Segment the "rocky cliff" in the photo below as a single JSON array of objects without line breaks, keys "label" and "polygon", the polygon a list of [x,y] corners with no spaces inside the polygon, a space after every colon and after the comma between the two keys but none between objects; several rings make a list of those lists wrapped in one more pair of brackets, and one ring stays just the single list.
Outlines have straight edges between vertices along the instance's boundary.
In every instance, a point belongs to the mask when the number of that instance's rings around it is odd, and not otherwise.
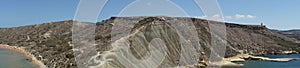
[{"label": "rocky cliff", "polygon": [[[209,58],[212,51],[211,48],[211,36],[209,27],[209,23],[220,23],[222,22],[209,21],[202,19],[195,18],[177,17],[112,17],[112,18],[98,22],[95,33],[96,47],[99,54],[104,54],[110,51],[114,50],[115,47],[111,45],[113,44],[122,42],[126,42],[130,49],[130,52],[138,59],[144,59],[145,57],[149,57],[149,52],[150,47],[154,48],[158,46],[166,46],[166,52],[161,55],[167,55],[163,61],[162,59],[162,64],[157,67],[161,68],[166,67],[172,67],[180,65],[183,66],[189,63],[181,64],[179,59],[181,55],[179,52],[185,49],[181,49],[182,45],[180,38],[182,38],[182,36],[176,32],[177,28],[169,25],[177,22],[190,22],[194,25],[195,29],[195,33],[198,37],[198,41],[197,44],[201,47],[193,47],[196,49],[192,49],[194,53],[193,53],[195,57],[201,59],[196,59],[196,61],[208,61]],[[0,44],[5,44],[13,46],[24,47],[29,52],[36,56],[40,60],[47,66],[51,68],[76,68],[76,64],[72,48],[72,25],[74,21],[68,20],[69,21],[52,22],[27,26],[16,27],[12,28],[0,28]],[[226,23],[226,35],[227,39],[222,39],[228,43],[226,47],[225,57],[228,57],[243,53],[251,54],[255,55],[270,54],[280,54],[286,51],[299,51],[299,46],[296,39],[290,38],[278,33],[273,32],[264,26],[256,25],[245,25],[229,23]],[[115,22],[121,22],[125,24],[127,23],[134,22],[138,24],[131,26],[129,26],[134,28],[126,36],[118,37],[114,40],[111,40],[112,37],[116,36],[121,33],[115,31],[122,31],[123,29],[116,28],[114,32],[112,32],[113,28],[112,27],[116,25]],[[116,58],[108,57],[114,59],[114,61],[102,62],[106,65],[100,65],[100,67],[124,67]],[[154,44],[157,42],[163,42],[166,44]],[[153,40],[157,38],[160,38],[160,40]],[[104,57],[103,55],[99,55],[99,57]],[[192,59],[188,59],[186,60],[193,61]],[[182,40],[187,42],[190,40]],[[125,26],[119,26],[122,27],[127,27]],[[109,58],[105,58],[104,60]]]}]

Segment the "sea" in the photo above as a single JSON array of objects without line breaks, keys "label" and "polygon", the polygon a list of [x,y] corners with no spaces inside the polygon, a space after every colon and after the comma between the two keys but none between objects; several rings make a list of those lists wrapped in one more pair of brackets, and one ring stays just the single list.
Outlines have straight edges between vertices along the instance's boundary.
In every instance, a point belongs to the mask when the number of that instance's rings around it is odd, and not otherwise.
[{"label": "sea", "polygon": [[[37,68],[36,66],[26,59],[29,59],[24,55],[22,54],[11,50],[0,48],[0,68]],[[273,62],[269,61],[253,60],[247,60],[249,61],[241,62],[235,62],[237,63],[241,63],[245,65],[241,67],[229,67],[231,66],[225,67],[221,67],[224,68],[300,68],[300,60],[296,60],[288,62]],[[267,55],[263,57],[276,58],[300,58],[300,54],[291,54],[289,55]]]},{"label": "sea", "polygon": [[24,55],[18,52],[6,49],[0,48],[0,68],[37,68],[36,65],[35,65],[29,61],[27,59],[29,58]]},{"label": "sea", "polygon": [[[273,62],[269,61],[253,60],[247,60],[249,61],[242,62],[238,62],[236,63],[241,63],[245,65],[241,67],[221,67],[224,68],[300,68],[300,60],[296,60],[288,62]],[[268,55],[262,57],[277,58],[300,58],[300,54],[291,54],[289,55]]]}]

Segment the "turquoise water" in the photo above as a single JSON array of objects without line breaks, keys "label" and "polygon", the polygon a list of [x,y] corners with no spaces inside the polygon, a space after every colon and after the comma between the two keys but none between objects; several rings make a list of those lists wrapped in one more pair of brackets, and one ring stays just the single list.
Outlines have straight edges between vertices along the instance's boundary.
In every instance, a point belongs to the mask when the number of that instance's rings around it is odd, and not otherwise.
[{"label": "turquoise water", "polygon": [[26,60],[28,58],[26,57],[22,54],[17,52],[6,49],[4,49],[0,48],[0,68],[36,68],[33,64]]},{"label": "turquoise water", "polygon": [[[224,68],[300,68],[300,60],[296,60],[288,62],[275,62],[265,61],[255,60],[252,60],[244,62],[240,62],[238,63],[242,63],[246,66],[240,67],[221,67]],[[291,55],[271,55],[265,56],[263,57],[276,58],[300,58],[300,54],[293,54]]]},{"label": "turquoise water", "polygon": [[[0,68],[36,68],[33,64],[26,60],[28,58],[24,56],[24,55],[17,52],[5,49],[1,49],[0,47]],[[242,63],[246,66],[240,67],[221,67],[224,68],[300,68],[300,60],[298,60],[287,62],[272,62],[268,61],[252,60],[248,60],[250,61],[240,62],[236,62],[238,63]],[[276,58],[300,58],[300,54],[293,54],[291,55],[271,55],[265,56],[263,57]]]}]

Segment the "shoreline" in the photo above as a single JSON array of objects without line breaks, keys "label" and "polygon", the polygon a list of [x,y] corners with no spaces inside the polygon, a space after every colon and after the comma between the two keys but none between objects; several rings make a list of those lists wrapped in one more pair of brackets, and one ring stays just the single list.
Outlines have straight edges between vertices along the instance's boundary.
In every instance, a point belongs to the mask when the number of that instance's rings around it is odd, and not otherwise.
[{"label": "shoreline", "polygon": [[[289,62],[295,60],[299,60],[299,58],[271,58],[259,56],[255,56],[247,54],[238,54],[238,55],[226,58],[223,59],[223,61],[232,62],[230,63],[237,62],[244,62],[250,60],[260,60],[264,61],[279,62]],[[228,65],[224,64],[224,66],[240,66],[240,64],[236,63],[233,64],[235,65]]]},{"label": "shoreline", "polygon": [[0,44],[0,48],[6,49],[10,50],[15,51],[24,55],[30,60],[28,61],[32,63],[39,68],[46,68],[48,67],[44,65],[43,62],[40,61],[35,58],[37,57],[33,57],[35,56],[25,50],[24,48],[15,46],[11,46],[2,44]]},{"label": "shoreline", "polygon": [[[239,54],[231,57],[225,58],[223,58],[223,61],[219,62],[211,63],[203,61],[202,64],[191,65],[187,66],[181,66],[184,67],[190,67],[194,66],[199,67],[204,67],[208,65],[226,66],[244,66],[244,64],[234,63],[235,62],[244,62],[248,60],[259,60],[275,62],[288,62],[294,60],[299,60],[299,58],[271,58],[258,56],[246,54]],[[36,67],[41,68],[46,68],[48,67],[44,65],[42,61],[38,60],[37,59],[35,56],[25,50],[24,47],[11,46],[2,44],[0,44],[0,48],[6,49],[10,50],[15,51],[22,54],[26,56],[29,60],[26,60],[34,64]],[[280,53],[283,54],[287,54],[285,55],[292,54],[300,54],[298,53]],[[180,68],[182,67],[178,67],[176,68]],[[265,53],[264,55],[266,55]]]}]

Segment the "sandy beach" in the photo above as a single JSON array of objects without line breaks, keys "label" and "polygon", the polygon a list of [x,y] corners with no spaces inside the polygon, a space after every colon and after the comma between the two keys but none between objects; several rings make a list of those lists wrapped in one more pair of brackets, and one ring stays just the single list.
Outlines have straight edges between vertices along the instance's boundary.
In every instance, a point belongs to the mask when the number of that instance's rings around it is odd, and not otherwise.
[{"label": "sandy beach", "polygon": [[6,45],[0,44],[0,48],[2,48],[11,50],[24,54],[27,58],[28,56],[29,60],[31,60],[32,63],[36,65],[38,66],[36,67],[43,68],[47,68],[47,66],[46,66],[40,61],[35,58],[37,57],[33,57],[35,56],[25,50],[24,48],[20,47]]}]

